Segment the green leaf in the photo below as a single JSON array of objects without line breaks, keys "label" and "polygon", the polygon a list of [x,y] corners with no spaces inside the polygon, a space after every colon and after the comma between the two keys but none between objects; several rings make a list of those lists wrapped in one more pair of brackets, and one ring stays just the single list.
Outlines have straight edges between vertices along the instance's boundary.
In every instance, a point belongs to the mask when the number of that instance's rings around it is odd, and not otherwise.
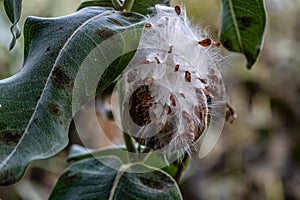
[{"label": "green leaf", "polygon": [[135,1],[132,7],[131,11],[133,12],[137,12],[143,14],[148,14],[149,12],[149,8],[154,7],[154,5],[159,4],[170,5],[170,1],[168,0],[150,0],[152,1],[146,0],[135,0]]},{"label": "green leaf", "polygon": [[10,50],[15,46],[16,40],[20,37],[21,33],[19,26],[18,28],[18,23],[21,15],[22,1],[23,0],[4,0],[4,7],[7,15],[10,21],[12,22],[11,31],[13,37],[11,42],[9,46],[9,50]]},{"label": "green leaf", "polygon": [[104,156],[113,155],[117,156],[123,163],[125,163],[129,162],[129,158],[130,156],[127,151],[125,147],[125,146],[122,148],[116,148],[118,147],[112,148],[106,148],[99,150],[88,149],[88,148],[78,145],[74,144],[76,145],[72,145],[68,156],[68,161],[77,161],[89,158],[96,157]]},{"label": "green leaf", "polygon": [[264,35],[266,23],[266,16],[264,2],[263,0],[222,0],[222,11],[220,33],[220,39],[223,45],[228,49],[232,51],[239,52],[243,53],[247,60],[247,67],[250,69],[257,59],[260,53],[262,46]]},{"label": "green leaf", "polygon": [[[99,200],[118,199],[131,199],[129,200],[142,199],[152,200],[161,199],[182,199],[179,188],[174,180],[166,173],[158,169],[152,168],[143,164],[138,163],[124,164],[117,158],[113,156],[108,156],[110,157],[92,158],[83,160],[75,163],[62,174],[55,186],[49,198],[50,200],[63,199],[95,199]],[[144,173],[134,173],[138,171],[140,172],[144,171]]]},{"label": "green leaf", "polygon": [[81,2],[81,3],[78,8],[78,10],[80,10],[86,7],[93,6],[108,7],[114,8],[114,5],[112,4],[112,0],[87,0],[89,1],[85,1]]},{"label": "green leaf", "polygon": [[186,156],[178,158],[171,163],[168,162],[162,154],[156,152],[140,153],[132,153],[127,150],[125,146],[113,147],[106,148],[99,150],[88,149],[88,148],[78,145],[72,145],[68,157],[68,161],[78,162],[78,161],[86,159],[95,157],[112,156],[112,155],[118,157],[123,163],[138,162],[157,169],[160,169],[167,173],[176,180],[180,181],[179,180],[181,174],[185,169],[188,165],[189,157]]},{"label": "green leaf", "polygon": [[[132,12],[135,12],[143,14],[149,14],[149,8],[153,7],[154,5],[159,4],[170,5],[170,1],[168,0],[150,0],[152,1],[146,0],[135,0],[133,5],[131,9]],[[112,0],[89,0],[81,3],[78,9],[81,9],[85,7],[92,6],[112,7],[113,7],[118,10],[122,10],[123,9],[122,6],[118,5],[114,5],[112,2]]]},{"label": "green leaf", "polygon": [[[116,79],[134,55],[134,51],[128,53],[127,49],[133,49],[137,48],[145,17],[134,13],[122,13],[97,7],[89,7],[69,16],[58,18],[48,19],[31,17],[27,19],[24,29],[25,44],[24,55],[24,63],[20,72],[9,78],[0,81],[0,184],[4,185],[14,183],[20,179],[29,163],[34,160],[47,158],[56,154],[68,144],[68,130],[72,117],[81,104],[92,98],[106,87],[115,79]],[[81,97],[77,98],[72,111],[73,91],[74,85],[78,88],[89,93],[80,92]],[[122,56],[116,59],[110,64],[103,55],[118,56],[117,52]],[[97,89],[97,81],[101,78]],[[91,88],[93,83],[96,89]],[[112,36],[112,40],[106,39]],[[91,54],[96,57],[90,58]]]}]

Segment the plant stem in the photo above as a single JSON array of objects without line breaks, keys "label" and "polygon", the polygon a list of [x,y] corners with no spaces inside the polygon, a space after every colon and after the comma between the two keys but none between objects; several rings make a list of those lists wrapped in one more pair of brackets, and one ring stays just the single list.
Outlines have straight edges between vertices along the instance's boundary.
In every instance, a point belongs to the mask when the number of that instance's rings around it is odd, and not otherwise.
[{"label": "plant stem", "polygon": [[120,0],[112,0],[112,3],[115,9],[119,11],[121,11],[122,7],[119,1]]},{"label": "plant stem", "polygon": [[175,178],[176,182],[179,183],[181,176],[183,173],[183,172],[186,168],[189,162],[189,156],[186,152],[182,160],[179,164],[177,172]]},{"label": "plant stem", "polygon": [[137,151],[134,144],[132,137],[128,134],[124,132],[123,135],[126,147],[129,152],[131,152],[136,153]]},{"label": "plant stem", "polygon": [[131,9],[134,3],[134,0],[124,0],[124,1],[123,5],[120,1],[121,0],[111,0],[113,5],[116,10],[121,11],[127,11],[127,12],[131,11]]},{"label": "plant stem", "polygon": [[129,10],[130,12],[135,0],[125,0],[125,1],[122,7],[123,8],[123,12],[124,10],[129,12]]}]

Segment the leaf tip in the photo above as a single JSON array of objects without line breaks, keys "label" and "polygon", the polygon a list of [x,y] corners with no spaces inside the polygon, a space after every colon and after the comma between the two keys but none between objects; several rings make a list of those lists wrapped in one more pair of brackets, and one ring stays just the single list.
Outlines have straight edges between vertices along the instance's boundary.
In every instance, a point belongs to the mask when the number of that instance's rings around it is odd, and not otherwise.
[{"label": "leaf tip", "polygon": [[9,51],[11,51],[14,47],[16,43],[16,41],[21,35],[21,31],[17,24],[15,24],[11,26],[11,32],[13,37],[9,46]]}]

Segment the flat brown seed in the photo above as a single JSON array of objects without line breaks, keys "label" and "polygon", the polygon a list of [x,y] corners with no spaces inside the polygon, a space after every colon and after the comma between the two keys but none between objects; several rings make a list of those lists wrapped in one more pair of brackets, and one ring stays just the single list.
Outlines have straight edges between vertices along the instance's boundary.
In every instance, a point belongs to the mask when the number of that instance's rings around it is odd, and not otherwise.
[{"label": "flat brown seed", "polygon": [[173,46],[170,46],[169,49],[168,53],[172,53],[173,50]]},{"label": "flat brown seed", "polygon": [[145,26],[145,28],[151,28],[152,26],[152,24],[150,23],[146,23]]},{"label": "flat brown seed", "polygon": [[221,43],[220,45],[220,42],[217,42],[213,41],[212,45],[216,47],[220,47]]},{"label": "flat brown seed", "polygon": [[174,72],[178,72],[179,68],[180,65],[178,63],[175,67]]},{"label": "flat brown seed", "polygon": [[210,46],[212,42],[211,39],[207,38],[206,39],[199,41],[198,44],[202,46],[206,47]]},{"label": "flat brown seed", "polygon": [[171,107],[169,105],[168,110],[168,115],[171,115],[172,111]]},{"label": "flat brown seed", "polygon": [[173,94],[172,96],[171,94],[170,99],[170,100],[173,106],[176,106],[176,102]]},{"label": "flat brown seed", "polygon": [[149,64],[151,62],[149,60],[145,60],[144,62],[143,60],[143,64]]},{"label": "flat brown seed", "polygon": [[203,79],[199,78],[200,82],[204,84],[207,84],[207,80],[205,79]]},{"label": "flat brown seed", "polygon": [[185,81],[187,82],[191,82],[191,73],[188,71],[186,71],[185,74]]},{"label": "flat brown seed", "polygon": [[156,59],[158,65],[159,64],[161,63],[159,59],[156,57],[155,56],[155,61]]},{"label": "flat brown seed", "polygon": [[175,6],[175,11],[179,16],[181,14],[181,10],[180,6]]}]

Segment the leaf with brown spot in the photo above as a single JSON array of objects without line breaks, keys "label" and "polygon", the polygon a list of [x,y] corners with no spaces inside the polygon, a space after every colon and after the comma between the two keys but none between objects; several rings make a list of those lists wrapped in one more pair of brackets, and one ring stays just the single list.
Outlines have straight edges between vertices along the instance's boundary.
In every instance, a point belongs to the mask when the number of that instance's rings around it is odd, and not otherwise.
[{"label": "leaf with brown spot", "polygon": [[[129,199],[131,200],[146,199],[150,200],[163,199],[182,200],[182,196],[178,186],[173,178],[165,172],[159,169],[155,168],[139,163],[123,164],[121,160],[118,157],[109,155],[111,156],[106,156],[94,158],[94,157],[79,161],[70,166],[61,176],[57,182],[49,198],[50,200],[71,199],[77,198],[75,199]],[[136,171],[142,172],[144,173],[131,173]],[[114,166],[113,168],[109,166]]]},{"label": "leaf with brown spot", "polygon": [[222,13],[220,27],[220,40],[224,47],[231,51],[239,52],[244,54],[247,60],[247,67],[250,69],[256,61],[260,53],[262,47],[264,36],[265,29],[266,25],[266,16],[265,9],[264,0],[222,0]]},{"label": "leaf with brown spot", "polygon": [[[24,52],[24,63],[20,72],[9,78],[0,81],[0,185],[7,185],[18,181],[24,173],[26,168],[31,161],[51,157],[63,149],[68,143],[68,128],[75,112],[79,107],[72,113],[72,99],[74,83],[81,65],[86,59],[92,50],[96,49],[109,36],[117,35],[124,40],[113,40],[109,45],[108,52],[115,44],[123,53],[124,49],[137,47],[142,29],[145,23],[145,17],[137,13],[124,14],[99,7],[89,7],[81,10],[71,15],[53,19],[45,18],[29,17],[24,26],[25,47]],[[116,79],[134,55],[134,50],[117,58],[110,65],[106,65],[105,59],[99,55],[94,61],[85,67],[90,71],[83,75],[89,80],[93,77],[101,79],[96,91],[99,93]],[[79,104],[92,98],[96,95],[95,91],[87,93],[82,93],[83,99]],[[130,37],[124,35],[128,31],[132,31]],[[99,30],[106,30],[106,35],[101,32],[99,38]],[[100,72],[106,68],[105,73],[101,76]],[[31,145],[34,140],[35,145]]]}]

